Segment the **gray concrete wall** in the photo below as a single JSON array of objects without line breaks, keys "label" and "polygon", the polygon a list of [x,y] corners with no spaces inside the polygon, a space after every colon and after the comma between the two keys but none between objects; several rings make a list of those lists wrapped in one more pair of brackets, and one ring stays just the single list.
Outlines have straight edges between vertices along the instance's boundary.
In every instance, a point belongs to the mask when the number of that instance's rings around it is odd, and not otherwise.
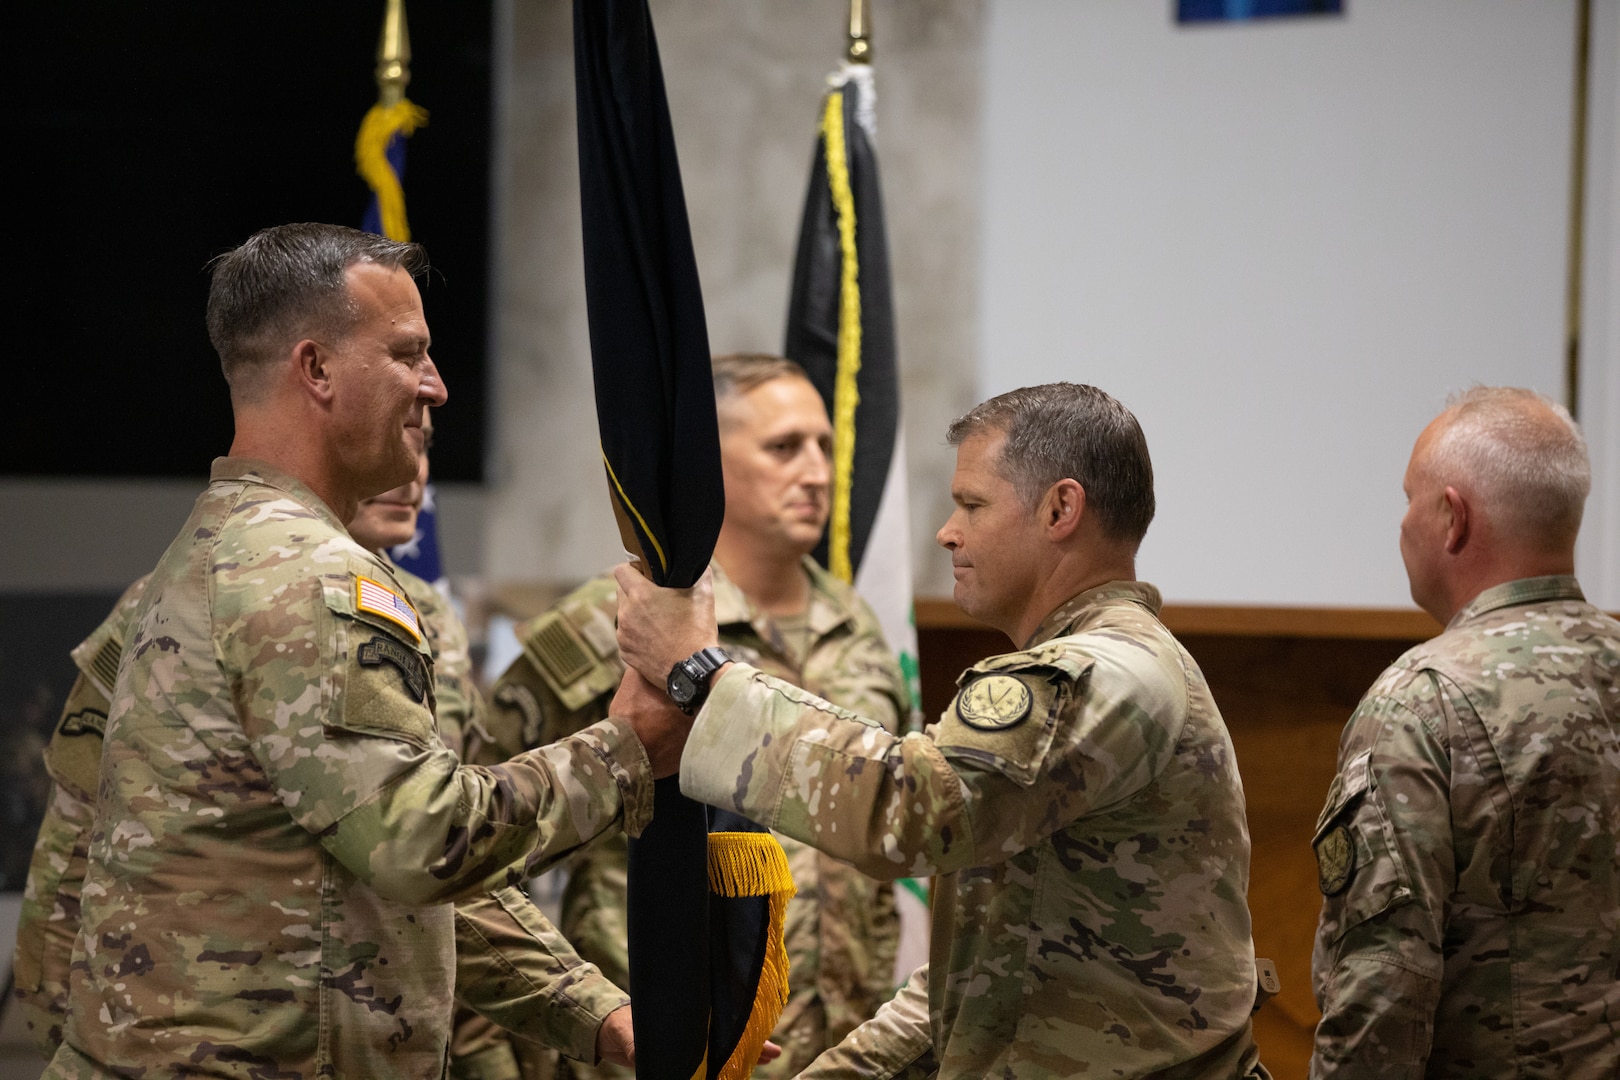
[{"label": "gray concrete wall", "polygon": [[[581,578],[618,560],[619,546],[604,491],[595,427],[582,278],[569,4],[500,1],[497,22],[501,54],[498,107],[494,444],[483,570],[493,582]],[[824,77],[841,60],[846,0],[654,0],[652,6],[670,100],[714,352],[781,350],[791,267]],[[933,554],[932,531],[948,511],[949,452],[941,437],[947,421],[973,403],[982,4],[957,0],[911,0],[875,5],[878,150],[884,185],[906,403],[916,570],[925,593],[949,590],[948,564]]]}]

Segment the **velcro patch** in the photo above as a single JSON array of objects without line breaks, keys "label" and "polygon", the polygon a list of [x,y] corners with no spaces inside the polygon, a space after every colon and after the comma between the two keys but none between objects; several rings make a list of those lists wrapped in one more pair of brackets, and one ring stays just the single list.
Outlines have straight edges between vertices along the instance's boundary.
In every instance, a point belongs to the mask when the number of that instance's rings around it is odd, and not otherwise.
[{"label": "velcro patch", "polygon": [[1354,873],[1356,861],[1355,844],[1347,825],[1339,824],[1327,830],[1313,845],[1318,865],[1319,889],[1323,895],[1331,897],[1343,891],[1349,883]]},{"label": "velcro patch", "polygon": [[405,598],[374,579],[356,574],[355,609],[383,617],[408,630],[416,642],[421,640],[420,620],[414,607]]},{"label": "velcro patch", "polygon": [[360,645],[356,653],[356,659],[363,666],[376,667],[388,662],[397,669],[407,692],[419,703],[425,700],[427,680],[420,656],[393,639],[378,635]]},{"label": "velcro patch", "polygon": [[84,708],[63,716],[58,726],[58,733],[66,737],[89,735],[104,737],[107,716],[105,712],[90,708]]},{"label": "velcro patch", "polygon": [[1030,715],[1033,704],[1033,696],[1028,686],[1019,678],[1002,674],[987,674],[973,679],[962,687],[955,703],[956,712],[963,722],[973,728],[984,731],[1000,731],[1016,726]]}]

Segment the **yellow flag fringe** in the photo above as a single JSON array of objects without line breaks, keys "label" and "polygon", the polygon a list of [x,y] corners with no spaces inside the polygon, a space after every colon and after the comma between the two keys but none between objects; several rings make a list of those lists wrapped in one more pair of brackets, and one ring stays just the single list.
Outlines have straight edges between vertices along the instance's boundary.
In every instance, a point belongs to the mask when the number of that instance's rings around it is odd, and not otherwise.
[{"label": "yellow flag fringe", "polygon": [[827,95],[822,124],[830,194],[837,215],[841,264],[837,362],[833,400],[834,451],[831,513],[828,528],[828,570],[841,580],[852,584],[854,575],[850,552],[852,495],[855,441],[855,416],[859,398],[857,378],[862,358],[861,302],[854,198],[849,175],[846,138],[843,122],[843,93],[835,91]]},{"label": "yellow flag fringe", "polygon": [[718,1074],[719,1080],[746,1080],[787,1003],[789,962],[785,947],[784,931],[787,902],[796,892],[784,851],[774,836],[765,832],[716,832],[708,837],[708,869],[711,892],[728,897],[768,896],[769,910],[768,938],[755,999],[743,1036]]},{"label": "yellow flag fringe", "polygon": [[410,237],[402,185],[387,158],[387,147],[396,133],[409,137],[419,127],[427,124],[428,112],[405,98],[392,105],[375,104],[364,116],[356,139],[355,156],[358,173],[367,183],[377,198],[383,234],[394,241],[408,241]]}]

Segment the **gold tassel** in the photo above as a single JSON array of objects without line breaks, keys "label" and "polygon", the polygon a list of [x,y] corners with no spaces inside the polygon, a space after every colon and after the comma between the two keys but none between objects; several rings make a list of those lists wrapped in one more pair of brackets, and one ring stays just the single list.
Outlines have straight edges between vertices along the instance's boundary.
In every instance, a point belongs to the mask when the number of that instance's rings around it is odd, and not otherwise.
[{"label": "gold tassel", "polygon": [[389,143],[396,133],[409,137],[419,127],[427,124],[428,112],[406,98],[392,105],[375,104],[365,115],[356,139],[355,156],[358,172],[366,181],[378,199],[383,234],[394,241],[408,241],[410,237],[402,186],[386,156]]},{"label": "gold tassel", "polygon": [[779,1019],[787,1001],[789,964],[784,938],[786,905],[796,891],[783,849],[775,837],[766,832],[723,832],[709,834],[708,867],[711,892],[728,897],[768,896],[769,910],[768,938],[756,996],[743,1036],[718,1074],[719,1080],[747,1080],[763,1047]]}]

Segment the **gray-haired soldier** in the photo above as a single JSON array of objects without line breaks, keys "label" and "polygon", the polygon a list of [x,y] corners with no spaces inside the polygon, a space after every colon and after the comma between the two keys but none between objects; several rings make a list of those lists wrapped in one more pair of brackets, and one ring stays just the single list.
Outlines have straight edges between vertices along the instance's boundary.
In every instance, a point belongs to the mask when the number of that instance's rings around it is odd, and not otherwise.
[{"label": "gray-haired soldier", "polygon": [[262,231],[215,264],[207,322],[231,389],[236,437],[133,611],[109,711],[64,1039],[46,1076],[441,1077],[446,1066],[455,970],[452,899],[492,892],[618,824],[637,832],[649,816],[654,764],[627,722],[609,719],[574,737],[492,768],[462,767],[435,730],[432,652],[418,613],[387,566],[344,531],[360,500],[405,483],[417,472],[425,407],[446,401],[413,275],[426,267],[421,248],[331,225],[290,225]]},{"label": "gray-haired soldier", "polygon": [[[917,1077],[1234,1077],[1263,1074],[1250,1031],[1257,980],[1246,896],[1249,854],[1242,788],[1227,732],[1197,666],[1157,619],[1158,590],[1135,580],[1135,553],[1154,512],[1151,465],[1142,432],[1129,411],[1095,387],[1055,384],[1006,393],[976,408],[950,428],[958,453],[952,493],[957,507],[937,538],[951,552],[959,606],[1010,636],[1019,651],[985,660],[962,675],[954,703],[926,733],[899,737],[744,663],[730,663],[712,678],[681,763],[681,787],[691,796],[743,813],[880,877],[938,874],[931,960],[877,1016],[811,1065],[805,1077]],[[658,690],[673,665],[717,640],[706,584],[687,592],[656,589],[621,566],[620,645],[642,680],[627,678],[618,703],[625,715],[662,716],[674,731],[684,719]]]},{"label": "gray-haired soldier", "polygon": [[1343,731],[1337,774],[1314,836],[1323,906],[1313,966],[1322,1019],[1317,1031],[1312,1077],[1548,1077],[1614,1080],[1620,1070],[1620,624],[1586,602],[1573,575],[1575,543],[1591,478],[1584,439],[1565,409],[1528,390],[1479,387],[1456,398],[1417,439],[1404,482],[1409,505],[1399,535],[1413,599],[1447,627],[1444,634],[1400,657],[1369,690]]}]

